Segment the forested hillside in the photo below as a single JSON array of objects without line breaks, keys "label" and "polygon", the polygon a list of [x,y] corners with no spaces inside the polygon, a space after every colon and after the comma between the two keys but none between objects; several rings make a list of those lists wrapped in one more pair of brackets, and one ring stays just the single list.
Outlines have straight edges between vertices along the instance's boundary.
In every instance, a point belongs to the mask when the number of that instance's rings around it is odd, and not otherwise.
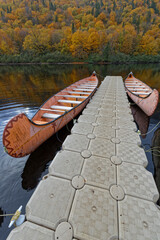
[{"label": "forested hillside", "polygon": [[122,53],[134,56],[141,55],[156,55],[160,54],[160,0],[70,0],[0,0],[0,56],[5,55],[36,54],[57,53],[65,55],[70,55],[79,59],[86,59],[93,54],[102,54],[107,57],[110,54],[115,54]]}]

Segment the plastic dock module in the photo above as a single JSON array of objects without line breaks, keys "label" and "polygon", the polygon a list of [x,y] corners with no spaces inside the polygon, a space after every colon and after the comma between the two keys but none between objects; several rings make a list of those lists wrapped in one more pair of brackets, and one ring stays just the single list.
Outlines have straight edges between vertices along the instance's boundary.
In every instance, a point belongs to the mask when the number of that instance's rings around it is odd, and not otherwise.
[{"label": "plastic dock module", "polygon": [[[63,143],[62,148],[57,154],[49,167],[49,173],[43,178],[27,204],[26,209],[26,217],[27,221],[21,226],[13,230],[6,240],[28,239],[43,240],[43,239],[52,240],[160,240],[160,211],[156,204],[159,196],[152,174],[145,169],[148,162],[143,148],[140,147],[140,138],[137,132],[137,128],[133,118],[123,82],[121,77],[112,77],[108,76],[104,80],[89,103],[83,111],[77,122],[73,127],[70,134]],[[71,107],[59,105],[59,108],[52,106],[52,109],[57,109],[70,111]],[[79,104],[79,101],[61,100],[58,101],[62,103],[68,103]],[[87,86],[83,89],[79,87],[75,90],[88,92]],[[46,113],[50,117],[55,114]],[[74,89],[70,92],[74,94]]]}]

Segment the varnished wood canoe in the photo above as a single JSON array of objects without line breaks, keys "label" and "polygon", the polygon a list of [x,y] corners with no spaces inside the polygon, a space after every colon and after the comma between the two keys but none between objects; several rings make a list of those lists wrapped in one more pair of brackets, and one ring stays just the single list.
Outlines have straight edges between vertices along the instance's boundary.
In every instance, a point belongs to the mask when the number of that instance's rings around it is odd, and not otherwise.
[{"label": "varnished wood canoe", "polygon": [[31,120],[29,119],[26,114],[22,113],[14,117],[9,121],[4,130],[3,135],[3,144],[6,151],[10,156],[17,158],[25,156],[31,153],[39,146],[55,133],[63,127],[69,122],[77,115],[79,114],[86,105],[96,90],[98,84],[98,80],[94,72],[90,77],[80,80],[54,95],[45,102],[38,110]]},{"label": "varnished wood canoe", "polygon": [[133,75],[132,71],[128,76],[125,81],[125,87],[128,95],[143,111],[149,116],[151,116],[154,112],[158,104],[159,98],[159,92],[155,89],[150,88],[149,86],[133,76]]}]

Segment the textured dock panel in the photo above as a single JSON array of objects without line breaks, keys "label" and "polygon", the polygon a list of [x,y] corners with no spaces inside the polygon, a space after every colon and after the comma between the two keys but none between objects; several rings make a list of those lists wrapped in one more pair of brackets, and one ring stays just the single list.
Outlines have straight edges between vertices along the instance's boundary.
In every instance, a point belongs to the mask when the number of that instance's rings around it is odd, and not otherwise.
[{"label": "textured dock panel", "polygon": [[79,152],[84,151],[82,150],[87,149],[89,142],[89,140],[85,135],[73,134],[69,136],[68,136],[64,142],[62,146],[63,149],[76,151]]},{"label": "textured dock panel", "polygon": [[15,228],[9,235],[7,239],[8,240],[42,240],[54,240],[54,232],[51,230],[37,225],[29,222],[28,221],[24,223],[19,227]]},{"label": "textured dock panel", "polygon": [[116,120],[117,127],[118,125],[120,128],[124,128],[133,129],[133,130],[137,129],[137,127],[136,125],[133,121],[129,120],[124,119],[126,118],[122,119],[124,118],[119,119],[121,118],[117,119]]},{"label": "textured dock panel", "polygon": [[83,159],[80,153],[68,151],[64,150],[65,151],[61,151],[57,154],[49,167],[49,173],[52,175],[61,177],[66,178],[71,180],[75,175],[80,174],[83,163]]},{"label": "textured dock panel", "polygon": [[102,188],[110,189],[109,188],[111,184],[116,184],[116,168],[114,164],[108,159],[100,157],[92,156],[86,160],[83,167],[82,174],[86,181],[86,184],[88,184]]},{"label": "textured dock panel", "polygon": [[100,117],[97,117],[97,121],[96,121],[99,125],[103,125],[112,126],[116,124],[116,118],[112,117],[111,118],[104,116],[106,117],[102,116],[98,116]]},{"label": "textured dock panel", "polygon": [[88,149],[90,150],[93,155],[98,156],[110,158],[111,156],[115,155],[115,144],[110,141],[111,140],[99,138],[97,136],[97,138],[92,140],[90,144]]},{"label": "textured dock panel", "polygon": [[83,110],[83,114],[89,114],[93,115],[98,114],[99,110],[99,107],[95,108],[97,107],[92,108],[90,107],[91,108],[86,108]]},{"label": "textured dock panel", "polygon": [[145,167],[147,166],[148,162],[146,158],[145,151],[136,144],[127,143],[127,146],[125,142],[121,142],[120,144],[116,145],[116,151],[118,156],[122,158],[122,161],[126,162],[130,162],[130,163],[143,165]]},{"label": "textured dock panel", "polygon": [[118,176],[117,183],[121,185],[125,190],[126,194],[129,195],[140,198],[148,200],[155,202],[157,202],[158,198],[159,198],[159,194],[153,178],[152,174],[146,170],[143,166],[138,166],[137,168],[137,165],[123,162],[122,164],[117,166],[118,170]]},{"label": "textured dock panel", "polygon": [[90,114],[83,114],[85,115],[81,115],[78,119],[78,122],[91,123],[95,122],[97,117]]},{"label": "textured dock panel", "polygon": [[26,207],[26,214],[27,220],[48,228],[55,230],[57,224],[61,221],[66,221],[69,215],[70,208],[73,198],[75,190],[74,189],[71,185],[70,181],[65,180],[63,179],[52,177],[48,177],[48,178],[40,182],[40,183],[37,188],[33,194]]},{"label": "textured dock panel", "polygon": [[76,193],[74,200],[73,205],[69,219],[74,229],[74,235],[76,239],[105,240],[110,238],[110,237],[118,235],[117,222],[117,204],[115,199],[114,201],[107,190],[100,189],[93,187],[86,186]]},{"label": "textured dock panel", "polygon": [[90,123],[78,122],[80,123],[75,124],[72,129],[71,132],[74,133],[88,135],[86,134],[92,133],[93,129],[93,127],[91,123]]},{"label": "textured dock panel", "polygon": [[120,239],[129,240],[159,240],[160,238],[160,212],[157,208],[153,202],[147,201],[140,199],[127,196],[123,201],[119,201],[118,203],[119,211],[119,221]]},{"label": "textured dock panel", "polygon": [[105,126],[105,127],[102,125],[98,125],[100,126],[95,127],[93,132],[97,137],[101,137],[105,138],[110,139],[114,137],[116,137],[116,132],[111,126],[109,127],[110,126]]},{"label": "textured dock panel", "polygon": [[140,138],[137,132],[136,132],[131,129],[120,129],[116,131],[116,137],[118,138],[123,142],[129,143],[133,143],[138,144],[136,143],[140,142]]}]

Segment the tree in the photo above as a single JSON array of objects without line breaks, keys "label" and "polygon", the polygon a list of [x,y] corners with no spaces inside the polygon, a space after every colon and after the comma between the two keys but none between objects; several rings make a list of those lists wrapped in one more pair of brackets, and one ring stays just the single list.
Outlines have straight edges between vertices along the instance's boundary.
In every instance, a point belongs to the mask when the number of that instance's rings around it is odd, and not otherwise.
[{"label": "tree", "polygon": [[100,13],[100,5],[98,1],[96,0],[95,9],[95,17],[99,17],[98,16]]},{"label": "tree", "polygon": [[73,21],[72,23],[72,33],[76,32],[75,31],[75,25]]},{"label": "tree", "polygon": [[33,52],[36,53],[43,53],[50,49],[51,45],[50,47],[49,41],[50,43],[50,38],[48,30],[44,29],[39,29],[41,30],[36,29],[32,29],[34,30],[31,30],[27,36],[26,36],[23,44],[24,50],[28,50]]}]

